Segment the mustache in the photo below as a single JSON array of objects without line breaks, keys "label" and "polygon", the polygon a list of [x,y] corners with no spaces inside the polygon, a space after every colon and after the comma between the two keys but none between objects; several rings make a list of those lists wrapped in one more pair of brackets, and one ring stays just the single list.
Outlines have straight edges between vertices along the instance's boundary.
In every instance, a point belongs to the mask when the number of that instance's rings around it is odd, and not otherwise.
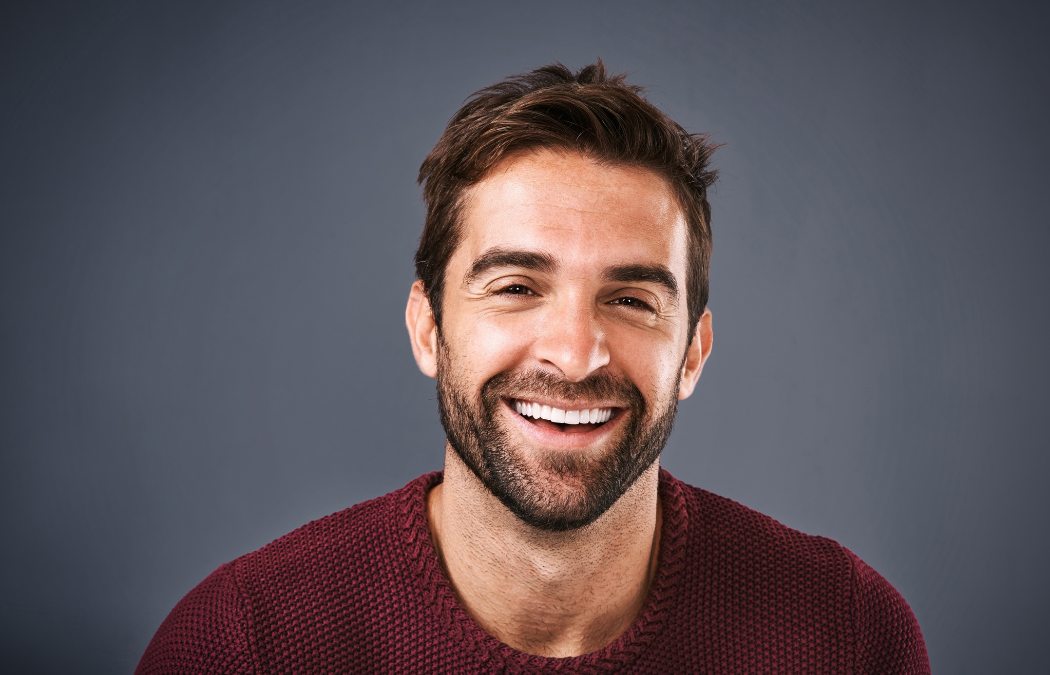
[{"label": "mustache", "polygon": [[606,372],[599,372],[579,381],[568,381],[548,371],[536,368],[517,372],[504,371],[490,378],[482,388],[481,397],[486,407],[494,407],[500,400],[509,398],[546,397],[569,401],[576,400],[596,400],[614,402],[618,405],[629,408],[644,416],[646,409],[646,401],[640,390],[627,377],[618,377]]}]

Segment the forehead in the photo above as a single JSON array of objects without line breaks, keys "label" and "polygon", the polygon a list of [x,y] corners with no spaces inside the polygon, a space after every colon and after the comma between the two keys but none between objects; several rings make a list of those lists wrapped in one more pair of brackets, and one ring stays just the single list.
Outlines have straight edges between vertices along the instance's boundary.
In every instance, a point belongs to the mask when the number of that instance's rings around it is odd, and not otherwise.
[{"label": "forehead", "polygon": [[496,247],[546,252],[563,264],[583,267],[642,263],[667,265],[676,276],[685,277],[688,233],[686,221],[668,180],[652,171],[637,167],[603,164],[577,153],[541,150],[507,158],[466,193],[462,212],[463,238],[453,259],[463,265],[486,251]]}]

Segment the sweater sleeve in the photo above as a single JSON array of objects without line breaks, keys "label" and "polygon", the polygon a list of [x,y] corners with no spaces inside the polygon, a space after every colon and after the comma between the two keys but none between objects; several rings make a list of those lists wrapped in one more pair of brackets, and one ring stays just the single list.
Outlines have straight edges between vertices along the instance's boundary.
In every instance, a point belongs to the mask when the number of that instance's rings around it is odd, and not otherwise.
[{"label": "sweater sleeve", "polygon": [[852,577],[853,599],[853,621],[855,633],[855,674],[860,675],[930,675],[930,667],[927,653],[919,625],[908,604],[896,589],[874,570],[850,552],[853,568]]},{"label": "sweater sleeve", "polygon": [[256,673],[249,640],[249,623],[248,608],[235,582],[232,562],[219,568],[185,596],[169,614],[152,639],[137,667],[134,675],[247,675]]}]

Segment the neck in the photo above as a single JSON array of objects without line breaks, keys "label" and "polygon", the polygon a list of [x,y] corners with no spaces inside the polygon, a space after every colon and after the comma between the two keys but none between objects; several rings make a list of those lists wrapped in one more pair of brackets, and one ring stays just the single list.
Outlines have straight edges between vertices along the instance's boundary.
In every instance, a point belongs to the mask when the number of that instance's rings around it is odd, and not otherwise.
[{"label": "neck", "polygon": [[467,612],[489,634],[512,647],[531,654],[553,657],[575,656],[603,648],[628,629],[643,608],[655,572],[659,538],[658,463],[654,463],[609,510],[591,525],[569,532],[544,532],[524,523],[491,494],[451,448],[447,447],[444,481],[429,492],[426,502],[431,535],[448,579]]}]

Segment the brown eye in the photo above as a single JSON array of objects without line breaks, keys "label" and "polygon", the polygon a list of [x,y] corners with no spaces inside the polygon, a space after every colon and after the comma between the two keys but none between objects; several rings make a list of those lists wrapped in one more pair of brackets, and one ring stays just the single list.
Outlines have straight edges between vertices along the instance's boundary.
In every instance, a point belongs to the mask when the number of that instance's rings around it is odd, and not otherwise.
[{"label": "brown eye", "polygon": [[499,291],[501,294],[518,295],[524,295],[533,294],[532,290],[521,284],[513,284],[504,288]]},{"label": "brown eye", "polygon": [[634,308],[649,311],[653,311],[652,307],[647,303],[637,298],[629,296],[614,299],[611,304]]}]

